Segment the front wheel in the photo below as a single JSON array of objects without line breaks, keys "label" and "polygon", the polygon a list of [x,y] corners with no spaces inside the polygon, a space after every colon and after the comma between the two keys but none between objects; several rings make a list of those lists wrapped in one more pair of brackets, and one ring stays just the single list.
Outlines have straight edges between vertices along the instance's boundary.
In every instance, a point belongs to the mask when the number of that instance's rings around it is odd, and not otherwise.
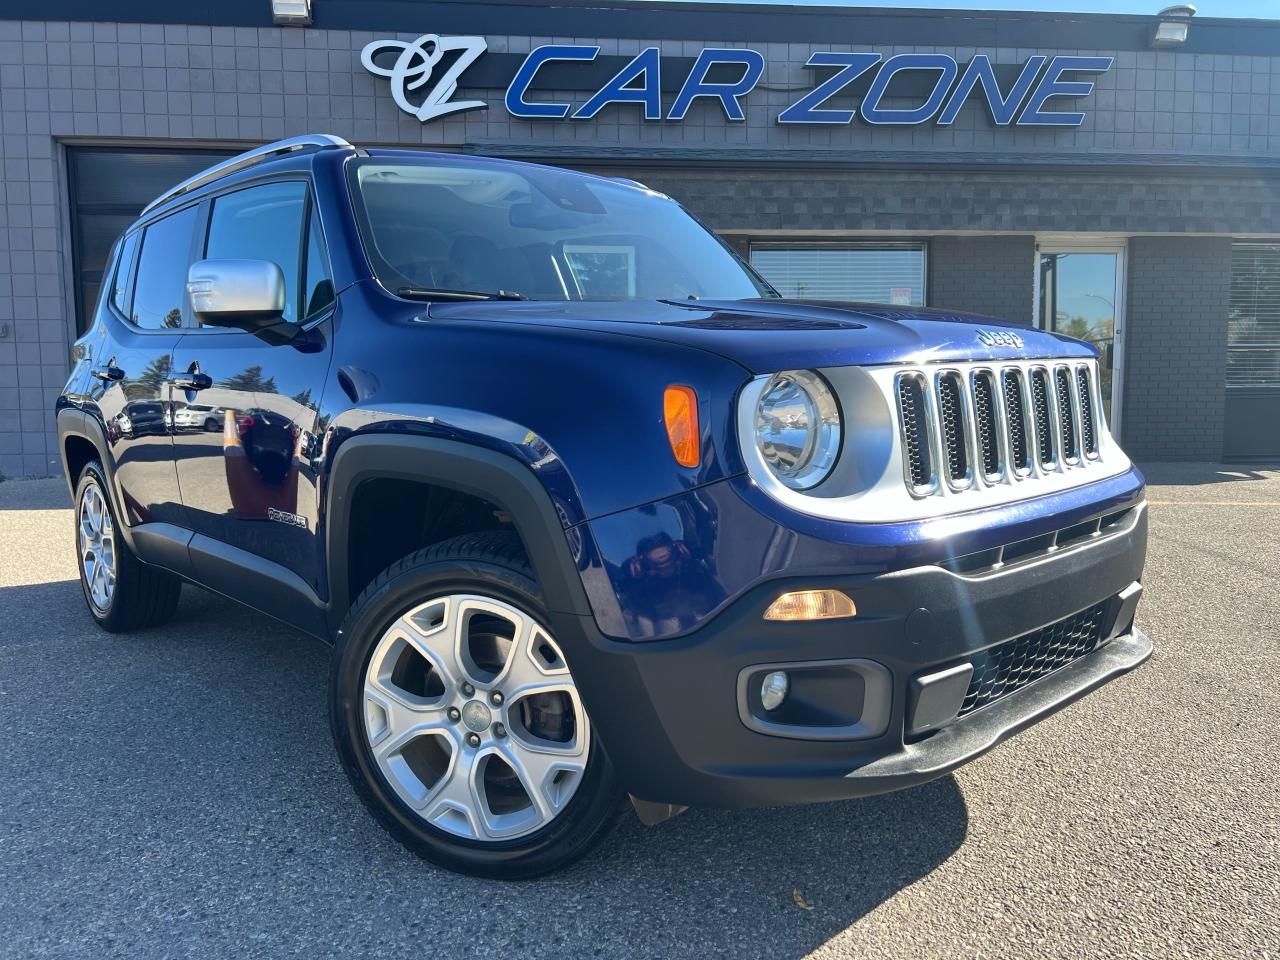
[{"label": "front wheel", "polygon": [[565,656],[548,628],[545,605],[516,538],[503,532],[458,537],[410,555],[379,576],[354,604],[339,635],[330,684],[331,725],[340,759],[359,797],[387,830],[428,860],[461,873],[512,880],[547,873],[583,856],[608,829],[620,811],[623,796],[608,758],[592,728]]}]

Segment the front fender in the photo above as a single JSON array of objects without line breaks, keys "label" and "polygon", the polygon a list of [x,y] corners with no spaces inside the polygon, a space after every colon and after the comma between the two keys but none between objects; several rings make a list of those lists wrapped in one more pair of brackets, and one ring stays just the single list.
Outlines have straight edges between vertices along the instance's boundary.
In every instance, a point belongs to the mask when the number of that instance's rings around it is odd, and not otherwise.
[{"label": "front fender", "polygon": [[[341,359],[324,399],[334,439],[376,431],[403,432],[453,439],[502,452],[533,469],[562,512],[565,526],[667,497],[742,472],[733,415],[735,397],[748,378],[742,366],[708,351],[616,332],[524,322],[505,313],[488,320],[482,310],[468,318],[437,317],[386,294],[373,284],[359,283],[343,294],[344,328],[338,332]],[[664,423],[664,390],[672,384],[691,386],[698,394],[702,457],[697,467],[681,467],[672,454]]]},{"label": "front fender", "polygon": [[560,512],[530,465],[506,454],[448,438],[387,432],[372,432],[351,436],[341,442],[330,463],[323,520],[331,591],[329,610],[331,632],[335,634],[350,603],[347,565],[350,513],[354,492],[362,482],[376,478],[395,478],[424,482],[488,500],[509,515],[523,541],[551,612],[589,618],[591,611],[578,571],[581,566],[591,566],[590,547],[565,528]]}]

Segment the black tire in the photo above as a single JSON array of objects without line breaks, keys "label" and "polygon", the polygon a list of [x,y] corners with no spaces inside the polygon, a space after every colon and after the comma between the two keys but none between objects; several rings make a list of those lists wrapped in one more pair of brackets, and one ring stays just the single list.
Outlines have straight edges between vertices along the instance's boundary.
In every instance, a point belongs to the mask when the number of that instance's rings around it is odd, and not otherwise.
[{"label": "black tire", "polygon": [[354,602],[339,632],[332,662],[329,697],[331,729],[339,758],[358,796],[380,824],[406,847],[438,866],[463,874],[506,880],[526,879],[552,872],[584,856],[609,831],[624,808],[625,796],[598,736],[591,740],[585,771],[575,794],[556,817],[536,832],[510,840],[479,841],[455,836],[427,822],[399,798],[378,767],[364,731],[363,690],[366,669],[380,639],[391,623],[415,606],[437,596],[470,592],[519,607],[545,625],[548,621],[544,600],[516,536],[496,532],[461,536],[421,550],[401,560],[379,575]]},{"label": "black tire", "polygon": [[221,429],[220,425],[214,418],[207,418],[204,424],[204,430],[207,432],[216,432]]},{"label": "black tire", "polygon": [[[119,515],[111,498],[111,490],[101,463],[95,460],[85,465],[78,480],[75,497],[76,551],[80,582],[87,606],[96,623],[108,632],[122,633],[158,626],[172,619],[180,596],[182,580],[167,571],[143,563],[130,550],[122,535]],[[91,594],[84,564],[81,560],[81,545],[79,529],[86,488],[96,486],[111,517],[113,530],[115,585],[105,606],[100,606]]]}]

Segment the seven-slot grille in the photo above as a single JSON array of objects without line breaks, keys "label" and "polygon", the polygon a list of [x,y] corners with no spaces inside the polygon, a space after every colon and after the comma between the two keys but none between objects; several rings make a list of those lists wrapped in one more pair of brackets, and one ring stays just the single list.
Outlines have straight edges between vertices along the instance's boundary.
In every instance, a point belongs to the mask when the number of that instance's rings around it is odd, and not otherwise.
[{"label": "seven-slot grille", "polygon": [[1087,465],[1098,459],[1101,424],[1097,420],[1096,375],[1091,364],[1082,362],[1035,361],[1016,364],[966,365],[966,370],[944,367],[935,371],[903,371],[896,376],[896,400],[907,484],[913,496],[924,497],[1013,481],[1022,481]]}]

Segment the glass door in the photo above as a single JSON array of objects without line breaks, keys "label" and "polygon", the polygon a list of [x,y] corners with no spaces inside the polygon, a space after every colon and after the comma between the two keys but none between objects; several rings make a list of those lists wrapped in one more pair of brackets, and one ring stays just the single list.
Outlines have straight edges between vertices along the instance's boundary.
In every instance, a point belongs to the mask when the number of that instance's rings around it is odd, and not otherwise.
[{"label": "glass door", "polygon": [[1124,245],[1069,245],[1051,247],[1043,244],[1038,247],[1037,310],[1037,327],[1088,341],[1100,350],[1100,391],[1107,420],[1114,434],[1118,434],[1119,419],[1124,281]]}]

